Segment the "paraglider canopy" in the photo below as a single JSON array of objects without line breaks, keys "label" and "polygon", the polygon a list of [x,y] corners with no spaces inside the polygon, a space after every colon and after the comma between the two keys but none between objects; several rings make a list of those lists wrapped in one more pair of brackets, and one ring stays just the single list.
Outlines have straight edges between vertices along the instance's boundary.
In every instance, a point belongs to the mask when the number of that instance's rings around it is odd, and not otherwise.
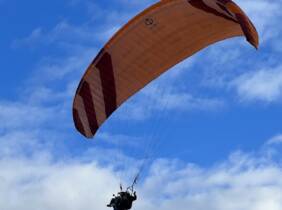
[{"label": "paraglider canopy", "polygon": [[258,49],[259,41],[258,34],[253,24],[243,11],[232,0],[162,0],[146,9],[131,20],[124,26],[110,39],[88,67],[77,89],[73,105],[73,117],[76,128],[82,135],[88,138],[93,137],[98,129],[111,114],[129,98],[153,80],[178,63],[206,47],[219,41],[238,36],[245,36],[248,42]]}]

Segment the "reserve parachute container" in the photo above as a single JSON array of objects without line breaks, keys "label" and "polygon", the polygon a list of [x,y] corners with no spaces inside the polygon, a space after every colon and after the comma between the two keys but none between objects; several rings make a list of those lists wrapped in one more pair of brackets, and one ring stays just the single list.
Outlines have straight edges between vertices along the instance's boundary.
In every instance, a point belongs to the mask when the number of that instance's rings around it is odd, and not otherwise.
[{"label": "reserve parachute container", "polygon": [[109,118],[111,114],[129,98],[163,73],[178,63],[191,56],[202,49],[219,41],[238,36],[245,36],[247,41],[258,49],[259,41],[258,34],[253,24],[244,12],[232,0],[161,0],[145,10],[132,19],[117,32],[106,44],[89,66],[81,80],[76,92],[73,104],[73,118],[76,129],[84,136],[88,138],[93,137],[103,122]]}]

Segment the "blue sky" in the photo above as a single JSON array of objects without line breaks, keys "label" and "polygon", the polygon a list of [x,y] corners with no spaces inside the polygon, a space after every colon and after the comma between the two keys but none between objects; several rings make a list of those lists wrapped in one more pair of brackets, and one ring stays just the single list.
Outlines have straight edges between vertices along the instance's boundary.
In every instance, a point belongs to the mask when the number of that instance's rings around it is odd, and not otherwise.
[{"label": "blue sky", "polygon": [[185,209],[189,206],[193,209],[238,209],[259,210],[263,209],[278,210],[282,209],[281,155],[282,147],[281,107],[282,91],[281,37],[282,29],[280,25],[282,1],[277,0],[240,0],[236,1],[248,14],[258,29],[261,40],[260,50],[256,51],[242,38],[231,39],[211,46],[179,64],[144,89],[130,100],[107,121],[92,141],[87,141],[74,130],[71,113],[72,100],[79,81],[85,69],[102,46],[120,27],[136,14],[155,2],[151,0],[138,1],[120,0],[97,1],[85,0],[65,0],[40,2],[31,0],[27,3],[14,0],[0,0],[1,25],[0,52],[1,75],[0,90],[0,198],[0,209],[11,210],[18,209],[39,210],[106,209],[105,205],[108,199],[117,189],[120,181],[127,183],[133,177],[147,152],[152,160],[146,164],[147,170],[137,187],[141,197],[135,209],[154,209],[160,206],[164,209]]}]

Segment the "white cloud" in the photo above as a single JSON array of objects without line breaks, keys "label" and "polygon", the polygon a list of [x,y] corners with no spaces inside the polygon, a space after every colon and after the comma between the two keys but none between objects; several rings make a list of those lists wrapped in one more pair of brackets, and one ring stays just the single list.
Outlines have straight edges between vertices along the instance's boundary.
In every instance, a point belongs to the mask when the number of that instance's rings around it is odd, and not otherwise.
[{"label": "white cloud", "polygon": [[95,43],[96,39],[93,39],[93,35],[94,31],[89,27],[85,25],[76,26],[71,24],[66,21],[61,21],[50,30],[48,31],[40,27],[34,29],[27,37],[15,40],[12,44],[13,47],[25,47],[27,46],[32,48],[34,47],[55,44],[58,46],[58,44],[63,45],[64,48],[67,43],[74,45],[77,44],[83,45],[84,43],[91,44]]},{"label": "white cloud", "polygon": [[[282,183],[280,178],[282,174],[282,168],[274,162],[263,157],[238,152],[233,154],[225,161],[212,167],[205,168],[192,164],[185,164],[175,160],[161,159],[154,162],[150,169],[148,174],[138,186],[138,199],[134,205],[134,209],[138,210],[145,209],[152,210],[159,208],[166,210],[175,209],[223,210],[236,210],[240,209],[259,210],[280,210],[282,206]],[[116,193],[120,180],[125,180],[127,175],[122,172],[113,170],[114,165],[103,166],[98,163],[94,155],[88,163],[73,159],[55,162],[48,156],[39,154],[33,158],[27,159],[8,158],[0,160],[0,193],[1,197],[0,208],[7,210],[25,209],[29,210],[46,209],[60,210],[65,209],[106,209],[106,205],[110,198],[112,193]],[[127,169],[131,168],[130,164]]]},{"label": "white cloud", "polygon": [[281,144],[282,142],[282,134],[278,134],[280,135],[277,135],[268,140],[266,144],[268,145],[272,145]]},{"label": "white cloud", "polygon": [[[70,5],[83,4],[88,12],[90,17],[87,17],[87,21],[77,24],[72,23],[66,20],[62,20],[52,28],[48,30],[43,26],[37,27],[27,36],[23,38],[19,38],[13,41],[12,47],[26,47],[32,48],[52,45],[54,47],[61,47],[62,49],[69,48],[69,49],[82,47],[100,46],[108,41],[112,35],[134,16],[138,10],[148,4],[148,2],[134,2],[125,0],[125,2],[116,2],[119,6],[119,9],[111,7],[100,7],[96,2],[75,0],[70,2]],[[126,4],[126,7],[120,6],[122,4]]]},{"label": "white cloud", "polygon": [[73,55],[63,57],[59,59],[55,58],[47,59],[42,58],[41,62],[37,64],[37,67],[32,78],[28,82],[32,81],[38,85],[43,82],[48,82],[50,85],[50,82],[60,82],[64,80],[73,80],[69,82],[71,82],[74,80],[79,81],[83,74],[86,69],[90,63],[97,50],[92,48],[84,48],[84,50],[80,50],[72,54]]},{"label": "white cloud", "polygon": [[145,182],[144,187],[146,198],[151,200],[149,209],[153,209],[160,205],[162,209],[185,209],[189,208],[202,210],[206,209],[219,210],[228,209],[232,210],[243,209],[259,210],[265,208],[272,210],[277,210],[282,207],[281,186],[279,179],[281,175],[282,169],[269,163],[267,164],[261,163],[259,159],[240,153],[235,153],[230,159],[219,165],[208,169],[198,167],[194,165],[190,165],[179,168],[175,162],[170,162],[165,160],[154,164],[152,173]]},{"label": "white cloud", "polygon": [[3,129],[7,129],[24,128],[31,127],[36,128],[40,127],[45,123],[51,119],[55,118],[51,116],[54,115],[52,114],[58,112],[59,110],[55,107],[51,108],[45,107],[41,107],[30,105],[23,103],[17,103],[5,102],[0,104],[0,121],[6,123],[1,124],[1,128]]},{"label": "white cloud", "polygon": [[279,67],[272,69],[261,70],[244,74],[239,77],[232,82],[232,84],[237,90],[238,95],[242,100],[251,101],[255,100],[269,102],[275,102],[280,100],[282,95],[282,69],[280,65]]},{"label": "white cloud", "polygon": [[116,186],[118,186],[118,179],[114,172],[109,168],[103,168],[97,165],[95,162],[84,164],[74,162],[66,163],[52,163],[52,161],[43,159],[34,160],[16,160],[6,159],[0,161],[1,172],[0,173],[0,193],[1,197],[0,204],[0,209],[11,210],[21,209],[26,210],[50,209],[59,210],[65,209],[74,210],[79,209],[83,210],[94,209],[103,209],[112,192],[116,191]]}]

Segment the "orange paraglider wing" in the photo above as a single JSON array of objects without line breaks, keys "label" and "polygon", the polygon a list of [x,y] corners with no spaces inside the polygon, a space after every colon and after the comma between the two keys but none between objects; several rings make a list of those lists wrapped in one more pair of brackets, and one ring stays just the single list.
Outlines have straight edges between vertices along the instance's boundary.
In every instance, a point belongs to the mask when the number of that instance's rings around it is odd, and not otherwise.
[{"label": "orange paraglider wing", "polygon": [[249,19],[245,14],[235,3],[230,0],[162,0],[148,8],[131,20],[115,34],[100,52],[89,66],[80,83],[77,89],[73,105],[73,116],[75,125],[78,131],[87,138],[93,137],[98,129],[107,118],[124,102],[130,97],[160,75],[178,63],[202,49],[212,44],[225,39],[237,36],[245,36],[248,41],[256,48],[258,47],[258,35],[255,28]]}]

